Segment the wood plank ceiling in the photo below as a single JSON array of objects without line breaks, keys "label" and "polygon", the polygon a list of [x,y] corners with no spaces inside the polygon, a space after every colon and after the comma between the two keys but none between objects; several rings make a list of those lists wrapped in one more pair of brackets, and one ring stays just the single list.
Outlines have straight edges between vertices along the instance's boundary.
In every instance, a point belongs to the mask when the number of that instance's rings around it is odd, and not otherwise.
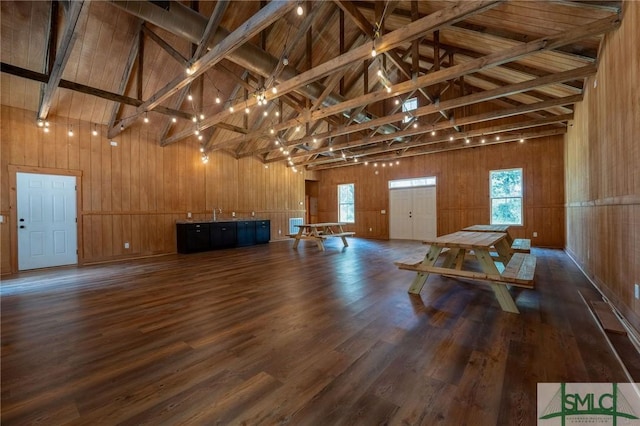
[{"label": "wood plank ceiling", "polygon": [[[2,0],[2,104],[35,111],[34,122],[59,116],[105,126],[110,139],[134,126],[149,126],[148,131],[161,145],[189,142],[206,154],[221,149],[236,157],[257,156],[264,162],[286,161],[293,168],[321,169],[397,160],[402,157],[564,133],[573,115],[573,104],[581,100],[585,78],[595,74],[602,35],[620,26],[621,1],[349,1],[150,1],[67,1],[39,2]],[[403,113],[402,104],[416,97],[417,109]]]}]

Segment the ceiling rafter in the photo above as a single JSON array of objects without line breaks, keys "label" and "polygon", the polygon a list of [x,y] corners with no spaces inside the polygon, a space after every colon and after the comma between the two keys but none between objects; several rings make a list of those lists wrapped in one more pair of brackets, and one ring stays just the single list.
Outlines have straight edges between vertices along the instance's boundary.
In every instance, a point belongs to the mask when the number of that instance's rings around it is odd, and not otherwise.
[{"label": "ceiling rafter", "polygon": [[[554,74],[536,79],[502,87],[492,90],[475,93],[445,101],[441,103],[440,107],[451,109],[477,103],[483,102],[517,93],[525,92],[541,85],[552,84],[565,80],[579,78],[583,78],[595,74],[596,69],[595,65],[588,65],[588,66],[562,73]],[[356,131],[365,129],[388,122],[400,122],[404,117],[404,113],[397,113],[386,117],[374,120],[368,123],[353,125],[346,127],[334,129],[330,132],[316,136],[323,138],[341,136]],[[438,105],[429,104],[412,111],[412,116],[417,117],[437,113]],[[296,141],[298,143],[303,143],[308,142],[309,137]],[[380,137],[389,137],[389,135],[380,135]],[[427,130],[421,129],[424,133]],[[372,143],[368,141],[365,143]]]},{"label": "ceiling rafter", "polygon": [[[406,42],[422,36],[428,31],[432,31],[463,19],[468,16],[498,5],[504,0],[479,0],[475,1],[465,2],[429,15],[400,29],[387,34],[381,37],[377,49],[382,53]],[[278,93],[273,97],[280,97],[314,81],[353,63],[370,57],[370,49],[365,45],[348,51],[344,54],[325,62],[278,85]],[[206,119],[201,123],[204,129],[234,114],[226,110]],[[187,137],[187,133],[183,132],[174,136],[176,140]],[[248,106],[250,107],[256,104],[256,100],[251,100]]]},{"label": "ceiling rafter", "polygon": [[[295,6],[295,2],[291,0],[284,0],[270,3],[251,17],[222,41],[203,56],[191,65],[191,73],[177,76],[136,109],[137,115],[153,109],[188,84],[197,78],[223,59],[225,55],[237,48],[287,13]],[[123,129],[129,126],[136,118],[135,116],[120,121],[118,129]],[[208,125],[200,130],[204,130],[212,125]]]},{"label": "ceiling rafter", "polygon": [[71,3],[66,9],[66,22],[61,41],[56,51],[55,59],[48,75],[48,80],[44,89],[37,115],[38,119],[43,120],[47,118],[50,109],[54,94],[60,83],[64,69],[67,63],[78,35],[78,23],[85,4],[84,0],[78,0]]}]

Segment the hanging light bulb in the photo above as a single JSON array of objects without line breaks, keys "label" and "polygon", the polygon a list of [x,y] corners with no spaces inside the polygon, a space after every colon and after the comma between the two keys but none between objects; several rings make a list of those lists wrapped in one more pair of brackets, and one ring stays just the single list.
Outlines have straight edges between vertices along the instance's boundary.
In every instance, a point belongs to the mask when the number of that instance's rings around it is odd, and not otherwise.
[{"label": "hanging light bulb", "polygon": [[436,135],[436,131],[434,130],[432,130],[431,135],[431,136],[435,136]]},{"label": "hanging light bulb", "polygon": [[521,143],[524,143],[524,138],[522,138],[518,141]]},{"label": "hanging light bulb", "polygon": [[414,128],[418,128],[418,123],[416,122],[414,122],[413,126]]},{"label": "hanging light bulb", "polygon": [[98,134],[97,127],[98,126],[94,124],[94,128],[92,132],[93,137],[94,136],[97,136]]},{"label": "hanging light bulb", "polygon": [[203,153],[204,152],[204,148],[202,145],[200,148],[200,152]]},{"label": "hanging light bulb", "polygon": [[276,117],[279,117],[280,116],[280,112],[278,111],[275,112]]},{"label": "hanging light bulb", "polygon": [[287,55],[284,56],[282,61],[283,65],[287,66],[289,63],[289,61]]},{"label": "hanging light bulb", "polygon": [[297,15],[302,16],[304,12],[303,8],[299,3],[296,10]]},{"label": "hanging light bulb", "polygon": [[391,87],[389,86],[386,87],[386,92],[389,93],[393,92],[392,91]]},{"label": "hanging light bulb", "polygon": [[201,134],[199,135],[198,136],[198,140],[202,141],[203,139],[203,135]]},{"label": "hanging light bulb", "polygon": [[248,106],[246,107],[245,108],[245,113],[248,114],[250,113],[250,110]]},{"label": "hanging light bulb", "polygon": [[268,116],[268,112],[266,110],[264,111],[263,112],[263,116],[266,116],[264,117]]},{"label": "hanging light bulb", "polygon": [[194,70],[190,64],[186,69],[185,71],[187,75],[189,75],[193,74]]},{"label": "hanging light bulb", "polygon": [[204,114],[201,113],[200,115],[200,119],[203,120],[204,120],[205,117]]},{"label": "hanging light bulb", "polygon": [[46,127],[42,130],[46,133],[49,133],[49,129],[50,128]]},{"label": "hanging light bulb", "polygon": [[195,135],[199,135],[200,133],[200,132],[197,128],[194,132]]},{"label": "hanging light bulb", "polygon": [[271,87],[273,88],[271,89],[273,94],[276,94],[278,90],[277,91],[277,87],[273,86],[275,87]]},{"label": "hanging light bulb", "polygon": [[174,123],[178,122],[177,121],[177,118],[176,117],[172,117],[171,121]]},{"label": "hanging light bulb", "polygon": [[192,101],[193,100],[193,96],[189,93],[187,97],[189,101]]},{"label": "hanging light bulb", "polygon": [[40,127],[44,127],[44,121],[40,119],[38,120],[37,121],[37,126]]},{"label": "hanging light bulb", "polygon": [[452,137],[451,135],[449,138],[449,141],[453,141],[454,139],[453,135]]},{"label": "hanging light bulb", "polygon": [[145,115],[143,119],[144,123],[147,124],[149,123],[149,118],[148,120],[147,112],[145,112]]},{"label": "hanging light bulb", "polygon": [[470,143],[470,139],[469,138],[465,138],[465,143],[468,144]]},{"label": "hanging light bulb", "polygon": [[197,117],[195,116],[192,117],[192,122],[196,123],[197,121]]},{"label": "hanging light bulb", "polygon": [[216,104],[220,104],[221,103],[221,99],[219,95],[217,96],[216,96],[215,100]]},{"label": "hanging light bulb", "polygon": [[232,113],[234,112],[234,110],[233,106],[230,106],[229,108],[229,112]]},{"label": "hanging light bulb", "polygon": [[270,130],[271,135],[272,134],[276,133],[275,132],[275,131],[272,127]]},{"label": "hanging light bulb", "polygon": [[73,128],[72,126],[69,127],[68,136],[72,137],[74,135]]}]

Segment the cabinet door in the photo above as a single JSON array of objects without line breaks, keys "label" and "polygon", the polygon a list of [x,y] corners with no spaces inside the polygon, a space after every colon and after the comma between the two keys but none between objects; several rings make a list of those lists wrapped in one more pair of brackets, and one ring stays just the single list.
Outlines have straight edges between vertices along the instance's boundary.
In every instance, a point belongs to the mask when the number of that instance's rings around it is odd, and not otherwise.
[{"label": "cabinet door", "polygon": [[268,220],[263,221],[256,221],[255,227],[256,225],[255,234],[256,234],[255,241],[257,243],[268,243],[270,239],[270,221]]},{"label": "cabinet door", "polygon": [[238,221],[237,224],[237,246],[247,246],[255,244],[256,240],[256,221]]},{"label": "cabinet door", "polygon": [[202,224],[195,223],[191,224],[177,224],[177,248],[179,253],[190,253],[209,250],[211,245],[210,242],[210,230],[208,224]]},{"label": "cabinet door", "polygon": [[212,224],[211,229],[211,244],[213,249],[233,247],[236,245],[236,222],[220,222]]}]

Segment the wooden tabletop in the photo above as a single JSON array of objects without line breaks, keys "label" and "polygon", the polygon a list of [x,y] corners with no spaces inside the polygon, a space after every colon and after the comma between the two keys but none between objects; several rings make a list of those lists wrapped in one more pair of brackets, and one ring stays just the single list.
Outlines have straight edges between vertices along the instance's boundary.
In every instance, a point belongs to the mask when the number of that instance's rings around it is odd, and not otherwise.
[{"label": "wooden tabletop", "polygon": [[482,224],[478,224],[464,228],[463,227],[463,231],[487,232],[507,232],[510,226],[511,225],[494,225]]},{"label": "wooden tabletop", "polygon": [[433,246],[442,247],[470,249],[488,249],[506,237],[506,233],[502,232],[480,232],[458,231],[454,233],[441,236],[431,240],[427,240],[423,241],[424,244],[428,244]]},{"label": "wooden tabletop", "polygon": [[340,222],[329,222],[325,223],[314,223],[308,224],[296,225],[294,226],[305,228],[324,227],[335,226],[339,226],[346,225],[346,223]]}]

